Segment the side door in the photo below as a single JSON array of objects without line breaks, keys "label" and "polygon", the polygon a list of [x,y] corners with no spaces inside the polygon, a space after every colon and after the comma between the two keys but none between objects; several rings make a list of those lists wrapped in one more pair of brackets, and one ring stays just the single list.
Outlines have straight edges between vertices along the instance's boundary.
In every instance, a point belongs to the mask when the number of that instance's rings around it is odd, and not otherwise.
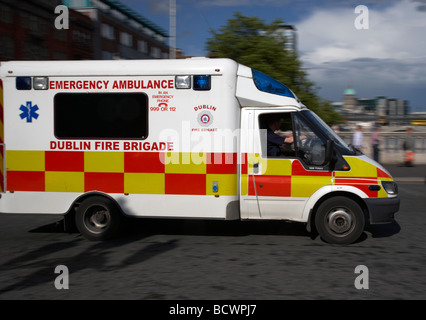
[{"label": "side door", "polygon": [[326,165],[324,167],[326,142],[299,113],[291,110],[254,110],[253,118],[253,140],[248,158],[248,196],[257,198],[258,211],[252,210],[253,216],[256,211],[259,216],[252,218],[265,219],[282,219],[300,221],[304,207],[310,196],[317,190],[325,185],[331,185],[331,173]]},{"label": "side door", "polygon": [[241,219],[259,219],[260,215],[260,212],[256,194],[253,189],[253,185],[254,163],[257,163],[257,159],[255,159],[254,147],[255,137],[255,110],[250,108],[244,108],[241,112],[241,127],[240,140],[239,179],[240,207],[240,215]]}]

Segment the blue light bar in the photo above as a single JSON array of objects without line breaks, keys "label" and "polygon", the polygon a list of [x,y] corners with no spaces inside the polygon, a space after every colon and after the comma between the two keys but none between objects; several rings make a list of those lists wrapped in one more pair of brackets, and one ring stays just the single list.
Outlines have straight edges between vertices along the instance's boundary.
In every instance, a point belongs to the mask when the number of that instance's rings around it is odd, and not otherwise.
[{"label": "blue light bar", "polygon": [[16,89],[19,90],[31,90],[31,77],[16,77]]},{"label": "blue light bar", "polygon": [[211,88],[211,76],[209,75],[194,75],[193,79],[194,83],[194,90],[205,91],[210,90]]},{"label": "blue light bar", "polygon": [[284,96],[297,99],[292,91],[287,87],[283,84],[267,75],[260,72],[254,69],[252,69],[253,76],[253,80],[258,90],[268,93]]}]

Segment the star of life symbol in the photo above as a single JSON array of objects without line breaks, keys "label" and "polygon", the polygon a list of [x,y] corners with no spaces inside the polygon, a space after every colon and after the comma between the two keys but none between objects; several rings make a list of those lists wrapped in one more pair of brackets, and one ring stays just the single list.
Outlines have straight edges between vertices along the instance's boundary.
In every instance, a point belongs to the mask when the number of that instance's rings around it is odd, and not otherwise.
[{"label": "star of life symbol", "polygon": [[20,110],[23,112],[20,115],[21,119],[22,119],[26,118],[26,122],[29,123],[31,123],[33,118],[36,119],[38,119],[39,115],[37,112],[39,109],[40,108],[36,105],[32,105],[32,103],[31,101],[27,101],[25,106],[23,105],[20,106]]}]

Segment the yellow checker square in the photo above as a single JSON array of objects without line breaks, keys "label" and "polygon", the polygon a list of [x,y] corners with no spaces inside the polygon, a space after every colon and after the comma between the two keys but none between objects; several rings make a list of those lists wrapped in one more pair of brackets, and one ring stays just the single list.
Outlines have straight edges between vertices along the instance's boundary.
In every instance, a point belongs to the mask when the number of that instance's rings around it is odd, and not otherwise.
[{"label": "yellow checker square", "polygon": [[165,154],[165,173],[176,173],[199,174],[206,174],[206,153],[188,153],[190,152],[176,153],[169,152]]},{"label": "yellow checker square", "polygon": [[268,159],[266,164],[261,163],[264,167],[262,169],[266,175],[283,175],[288,176],[292,174],[292,164],[291,160],[287,159]]},{"label": "yellow checker square", "polygon": [[367,162],[362,159],[355,157],[345,157],[345,159],[348,163],[350,166],[351,170],[342,172],[343,171],[336,171],[335,174],[336,177],[377,177],[377,169],[374,165]]},{"label": "yellow checker square", "polygon": [[314,193],[320,188],[327,185],[331,185],[331,177],[315,176],[291,176],[291,197],[310,197]]},{"label": "yellow checker square", "polygon": [[45,155],[44,151],[19,151],[11,150],[6,152],[6,166],[7,170],[12,171],[45,171]]},{"label": "yellow checker square", "polygon": [[248,191],[248,175],[246,174],[241,174],[241,184],[240,189],[241,195],[247,195]]},{"label": "yellow checker square", "polygon": [[85,172],[124,172],[124,152],[84,152],[84,166]]},{"label": "yellow checker square", "polygon": [[45,191],[52,192],[84,192],[84,172],[61,172],[47,171],[45,174]]},{"label": "yellow checker square", "polygon": [[256,163],[262,163],[262,168],[265,167],[266,167],[267,159],[265,159],[261,158],[259,153],[249,153],[248,156],[248,174],[253,174],[254,172],[254,168],[253,164]]},{"label": "yellow checker square", "polygon": [[124,193],[143,194],[165,194],[165,174],[161,173],[124,173]]},{"label": "yellow checker square", "polygon": [[[238,194],[237,175],[235,174],[206,174],[206,194],[209,195],[236,195]],[[213,192],[213,188],[214,182],[217,183],[218,188],[218,192]]]}]

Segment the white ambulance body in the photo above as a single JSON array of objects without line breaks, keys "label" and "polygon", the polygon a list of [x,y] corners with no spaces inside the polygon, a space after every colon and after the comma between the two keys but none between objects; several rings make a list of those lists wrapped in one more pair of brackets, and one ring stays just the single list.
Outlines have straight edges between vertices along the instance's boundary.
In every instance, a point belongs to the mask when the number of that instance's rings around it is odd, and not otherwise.
[{"label": "white ambulance body", "polygon": [[[217,219],[276,219],[302,222],[315,227],[327,242],[348,243],[357,240],[366,223],[390,223],[400,206],[396,185],[383,167],[348,146],[326,125],[300,102],[291,90],[266,75],[228,59],[193,58],[184,60],[52,61],[2,62],[0,66],[0,97],[2,122],[0,148],[2,157],[0,213],[62,214],[74,218],[81,233],[90,239],[106,239],[117,232],[122,216]],[[279,137],[292,137],[292,142],[278,146],[272,142]],[[273,121],[278,122],[277,132],[270,129]]]}]

